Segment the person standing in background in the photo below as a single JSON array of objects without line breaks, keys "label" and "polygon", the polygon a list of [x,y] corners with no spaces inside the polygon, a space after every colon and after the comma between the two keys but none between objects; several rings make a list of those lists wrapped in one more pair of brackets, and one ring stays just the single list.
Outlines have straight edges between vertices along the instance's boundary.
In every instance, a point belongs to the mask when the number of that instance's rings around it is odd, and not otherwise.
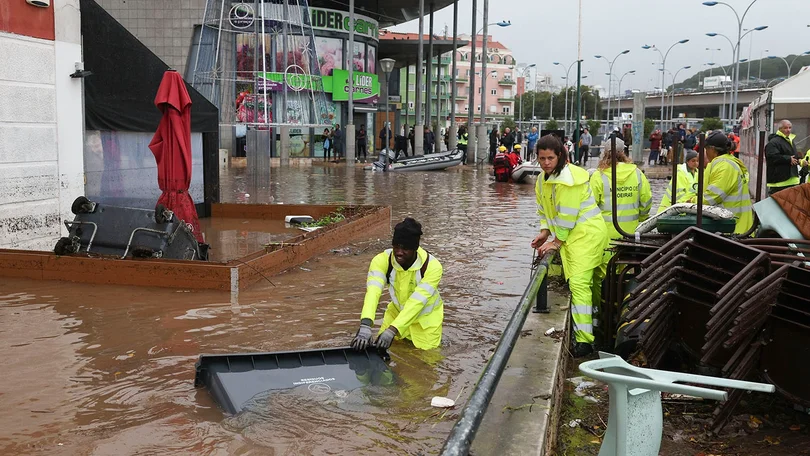
[{"label": "person standing in background", "polygon": [[589,153],[590,147],[592,143],[592,136],[587,128],[584,128],[580,140],[580,159],[583,166],[586,166],[589,157]]},{"label": "person standing in background", "polygon": [[344,144],[343,142],[344,136],[339,124],[336,124],[332,136],[333,146],[335,154],[334,155],[336,161],[340,159],[343,155],[344,151]]},{"label": "person standing in background", "polygon": [[365,125],[361,125],[359,130],[356,134],[356,140],[357,156],[359,160],[361,153],[363,162],[365,162],[367,157],[367,133],[365,127]]}]

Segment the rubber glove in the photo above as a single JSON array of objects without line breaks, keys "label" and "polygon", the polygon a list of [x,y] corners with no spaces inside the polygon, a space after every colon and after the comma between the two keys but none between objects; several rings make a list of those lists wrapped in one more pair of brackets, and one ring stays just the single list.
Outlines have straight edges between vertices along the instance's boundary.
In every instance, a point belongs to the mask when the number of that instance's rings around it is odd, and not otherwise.
[{"label": "rubber glove", "polygon": [[358,330],[356,335],[351,343],[351,347],[358,351],[364,351],[370,344],[371,346],[372,338],[371,326],[373,322],[369,319],[362,319],[361,324]]},{"label": "rubber glove", "polygon": [[377,339],[376,343],[376,347],[382,349],[388,349],[391,345],[394,339],[394,337],[398,335],[398,331],[393,326],[389,326]]}]

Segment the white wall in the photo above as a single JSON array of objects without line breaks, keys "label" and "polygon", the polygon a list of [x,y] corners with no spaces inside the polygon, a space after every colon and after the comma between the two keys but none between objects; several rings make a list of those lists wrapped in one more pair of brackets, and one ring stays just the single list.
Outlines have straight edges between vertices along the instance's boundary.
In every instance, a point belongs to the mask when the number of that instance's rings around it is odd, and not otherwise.
[{"label": "white wall", "polygon": [[74,62],[81,60],[78,0],[55,0],[56,42],[0,32],[0,248],[50,250],[64,231],[62,220],[71,219],[70,206],[73,200],[83,192],[82,122],[83,118],[81,81],[68,77],[74,70]]}]

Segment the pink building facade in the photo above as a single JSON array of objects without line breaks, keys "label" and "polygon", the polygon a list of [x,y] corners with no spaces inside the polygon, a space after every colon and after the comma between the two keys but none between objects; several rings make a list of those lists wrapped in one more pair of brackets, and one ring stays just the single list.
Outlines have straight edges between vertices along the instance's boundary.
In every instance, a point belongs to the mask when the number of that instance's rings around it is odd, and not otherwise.
[{"label": "pink building facade", "polygon": [[[499,122],[505,118],[514,116],[514,104],[517,88],[515,67],[517,63],[512,55],[512,51],[489,35],[487,39],[487,76],[484,112],[487,122]],[[471,111],[476,122],[481,118],[481,88],[482,84],[481,63],[483,35],[477,35],[476,40],[476,55],[472,55],[472,46],[468,45],[457,50],[457,70],[454,80],[455,91],[456,117],[456,122],[466,122]],[[470,80],[475,77],[475,101],[471,107],[468,103]],[[475,75],[470,74],[471,62],[475,58]],[[470,35],[460,35],[459,40],[470,41]]]}]

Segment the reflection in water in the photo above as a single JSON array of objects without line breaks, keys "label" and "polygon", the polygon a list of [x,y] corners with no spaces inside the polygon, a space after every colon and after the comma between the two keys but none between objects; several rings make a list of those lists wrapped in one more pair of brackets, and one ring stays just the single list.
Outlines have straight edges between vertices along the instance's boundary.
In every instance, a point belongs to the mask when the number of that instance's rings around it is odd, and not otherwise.
[{"label": "reflection in water", "polygon": [[[247,188],[244,174],[235,169],[223,176],[222,201],[391,204],[395,222],[410,214],[424,225],[423,247],[442,260],[444,275],[441,287],[446,308],[442,348],[424,352],[403,341],[391,349],[395,385],[373,385],[318,400],[301,394],[276,393],[256,399],[256,406],[237,416],[225,417],[204,389],[193,389],[194,363],[201,353],[270,352],[347,346],[358,326],[368,264],[373,256],[390,245],[390,237],[366,240],[318,257],[241,293],[237,305],[230,304],[227,292],[102,286],[5,279],[0,296],[0,355],[8,362],[0,390],[0,448],[3,454],[135,454],[172,452],[186,454],[324,454],[437,453],[457,414],[429,407],[432,396],[466,399],[528,280],[531,251],[527,248],[537,227],[532,185],[495,184],[487,171],[465,168],[433,173],[385,174],[318,166],[274,170],[274,183],[268,188]],[[228,234],[216,235],[216,242],[228,242]],[[234,226],[221,226],[219,232],[237,230]],[[235,251],[241,245],[231,238]]]}]

